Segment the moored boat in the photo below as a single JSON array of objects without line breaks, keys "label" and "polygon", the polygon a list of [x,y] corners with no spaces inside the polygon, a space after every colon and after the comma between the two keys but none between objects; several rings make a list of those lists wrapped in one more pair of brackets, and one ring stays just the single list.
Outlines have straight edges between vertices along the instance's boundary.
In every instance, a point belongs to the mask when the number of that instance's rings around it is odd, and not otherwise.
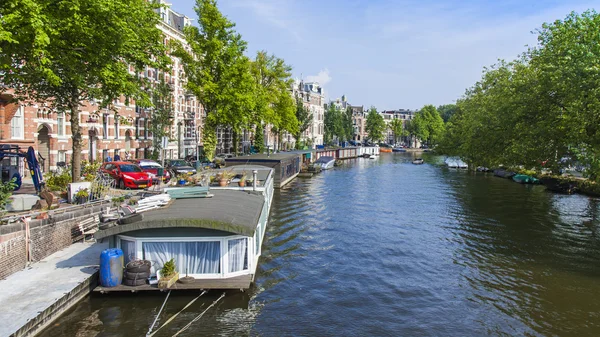
[{"label": "moored boat", "polygon": [[528,175],[521,174],[517,174],[512,177],[513,182],[514,181],[523,184],[538,184],[539,182],[540,181],[536,178]]},{"label": "moored boat", "polygon": [[454,158],[450,157],[445,159],[445,163],[449,168],[453,168],[464,169],[468,168],[468,166],[465,162],[458,158]]},{"label": "moored boat", "polygon": [[412,164],[419,165],[424,163],[424,160],[422,158],[418,158],[414,160],[413,159]]},{"label": "moored boat", "polygon": [[[173,283],[169,289],[248,289],[254,281],[271,206],[274,186],[274,169],[262,166],[239,166],[222,171],[221,176],[234,176],[225,187],[210,187],[210,197],[200,198],[191,197],[185,193],[169,193],[173,199],[165,206],[158,209],[146,211],[138,220],[100,230],[94,234],[96,239],[107,239],[111,248],[120,248],[123,253],[125,267],[129,262],[141,260],[151,264],[151,268],[142,273],[135,271],[135,284],[95,288],[99,292],[158,290],[161,284],[161,269],[172,259],[178,275],[185,276],[185,281]],[[251,184],[242,187],[235,181],[243,178],[250,171]],[[186,187],[177,188],[177,192],[185,192]],[[124,279],[132,275],[123,275]]]},{"label": "moored boat", "polygon": [[321,167],[324,170],[332,169],[334,167],[335,163],[335,158],[330,156],[323,156],[316,160],[314,164]]},{"label": "moored boat", "polygon": [[566,194],[572,194],[577,192],[577,185],[573,182],[553,177],[540,177],[540,183],[547,187],[546,189],[554,192]]},{"label": "moored boat", "polygon": [[407,152],[406,149],[397,147],[395,147],[391,149],[393,150],[391,151],[396,152]]},{"label": "moored boat", "polygon": [[379,151],[385,153],[390,153],[392,152],[392,148],[384,147],[380,147]]},{"label": "moored boat", "polygon": [[507,178],[509,179],[516,175],[516,172],[510,171],[503,169],[497,169],[493,171],[495,176],[503,178]]}]

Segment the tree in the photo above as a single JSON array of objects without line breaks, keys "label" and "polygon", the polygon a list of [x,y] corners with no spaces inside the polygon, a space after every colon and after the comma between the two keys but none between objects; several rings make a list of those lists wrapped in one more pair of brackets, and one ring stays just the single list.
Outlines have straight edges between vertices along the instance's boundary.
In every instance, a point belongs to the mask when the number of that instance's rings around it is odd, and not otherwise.
[{"label": "tree", "polygon": [[441,105],[437,107],[437,109],[442,118],[445,124],[446,123],[450,120],[450,119],[456,112],[457,108],[456,104],[448,104],[444,105]]},{"label": "tree", "polygon": [[260,122],[256,126],[254,134],[254,140],[253,144],[254,148],[257,153],[264,153],[265,149],[264,138],[264,128]]},{"label": "tree", "polygon": [[402,120],[398,119],[393,119],[390,123],[390,128],[394,135],[394,143],[398,143],[399,138],[404,134],[404,125]]},{"label": "tree", "polygon": [[378,142],[382,140],[384,136],[383,134],[386,129],[385,121],[381,115],[377,111],[375,107],[371,107],[368,113],[365,128],[365,130],[368,134],[368,138],[374,142]]},{"label": "tree", "polygon": [[436,108],[432,105],[426,105],[417,113],[413,121],[415,125],[415,130],[417,137],[431,145],[434,145],[442,135],[444,130],[444,123]]},{"label": "tree", "polygon": [[162,137],[168,137],[170,134],[169,129],[172,124],[174,112],[173,101],[172,95],[173,91],[169,85],[164,80],[164,75],[161,75],[160,81],[152,90],[152,100],[153,108],[151,114],[150,128],[153,138],[153,152],[152,157],[157,160],[162,150]]},{"label": "tree", "polygon": [[186,88],[195,94],[203,105],[207,115],[204,121],[203,141],[206,154],[209,159],[214,156],[216,145],[215,129],[219,126],[231,126],[235,128],[252,119],[252,111],[255,103],[253,97],[254,91],[249,60],[244,54],[246,47],[246,42],[242,40],[241,35],[234,30],[235,24],[228,20],[218,9],[215,0],[197,0],[195,10],[198,16],[198,26],[187,26],[184,30],[190,53],[181,44],[174,54],[181,58],[187,79]]},{"label": "tree", "polygon": [[0,36],[0,89],[5,90],[13,89],[15,100],[45,102],[58,111],[67,112],[70,116],[73,149],[72,164],[72,179],[77,182],[81,176],[82,133],[79,122],[79,108],[85,100],[97,99],[102,101],[102,106],[107,106],[114,100],[124,95],[128,103],[132,99],[140,106],[151,106],[149,95],[144,89],[146,84],[137,75],[129,73],[129,67],[133,66],[138,74],[147,66],[164,69],[170,60],[165,53],[161,31],[157,28],[160,18],[155,11],[161,5],[143,0],[81,0],[76,2],[60,0],[6,0],[0,8],[0,16],[3,31]]},{"label": "tree", "polygon": [[295,115],[298,122],[298,127],[294,136],[296,140],[296,149],[300,149],[300,143],[302,134],[311,126],[313,121],[313,117],[309,110],[304,106],[302,100],[298,97],[296,100],[296,104]]}]

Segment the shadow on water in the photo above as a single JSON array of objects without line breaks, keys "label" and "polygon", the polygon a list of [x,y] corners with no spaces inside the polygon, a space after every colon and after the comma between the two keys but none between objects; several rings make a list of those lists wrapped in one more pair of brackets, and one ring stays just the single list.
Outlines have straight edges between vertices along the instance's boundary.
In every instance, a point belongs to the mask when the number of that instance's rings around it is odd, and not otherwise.
[{"label": "shadow on water", "polygon": [[[245,293],[231,292],[183,336],[399,336],[427,335],[442,336],[520,335],[600,335],[600,290],[598,286],[600,249],[597,232],[600,211],[598,199],[547,193],[542,186],[525,186],[483,174],[471,174],[441,167],[442,158],[429,154],[383,154],[377,159],[356,159],[309,179],[297,179],[275,194],[254,288]],[[81,302],[41,336],[137,336],[145,334],[164,299],[164,294],[129,294],[122,296],[112,294],[91,297]],[[221,292],[211,292],[209,296],[199,301],[156,336],[171,336],[216,299]],[[177,294],[169,303],[161,323],[194,298],[193,294]],[[426,165],[410,164],[415,157],[424,157]]]}]

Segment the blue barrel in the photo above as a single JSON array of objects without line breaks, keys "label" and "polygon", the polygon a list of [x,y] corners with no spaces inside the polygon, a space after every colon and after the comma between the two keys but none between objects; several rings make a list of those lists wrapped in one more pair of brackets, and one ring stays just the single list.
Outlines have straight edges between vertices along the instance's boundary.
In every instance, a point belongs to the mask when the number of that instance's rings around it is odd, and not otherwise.
[{"label": "blue barrel", "polygon": [[122,283],[124,263],[124,255],[122,250],[117,248],[103,250],[100,256],[100,268],[99,272],[100,278],[100,285],[104,287],[114,287],[119,285]]}]

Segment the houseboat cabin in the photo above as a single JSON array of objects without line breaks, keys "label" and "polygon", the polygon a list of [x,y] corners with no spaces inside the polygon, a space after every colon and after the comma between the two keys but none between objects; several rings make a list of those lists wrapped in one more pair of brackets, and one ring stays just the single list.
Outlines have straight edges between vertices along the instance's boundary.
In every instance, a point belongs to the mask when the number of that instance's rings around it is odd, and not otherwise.
[{"label": "houseboat cabin", "polygon": [[[122,248],[125,264],[135,259],[149,260],[152,264],[151,276],[157,273],[168,260],[173,259],[180,277],[189,276],[196,280],[189,283],[175,283],[171,289],[248,289],[253,281],[261,252],[261,247],[265,233],[273,195],[273,169],[261,166],[238,166],[219,171],[227,171],[231,177],[226,186],[210,186],[210,197],[172,199],[168,206],[145,212],[141,221],[115,226],[99,231],[95,234],[96,240],[109,240],[110,247]],[[156,285],[147,284],[136,287],[123,285],[110,288],[99,287],[95,290],[101,292],[125,290],[129,291],[158,289]],[[237,181],[241,180],[243,175],[252,182],[241,188]]]}]

